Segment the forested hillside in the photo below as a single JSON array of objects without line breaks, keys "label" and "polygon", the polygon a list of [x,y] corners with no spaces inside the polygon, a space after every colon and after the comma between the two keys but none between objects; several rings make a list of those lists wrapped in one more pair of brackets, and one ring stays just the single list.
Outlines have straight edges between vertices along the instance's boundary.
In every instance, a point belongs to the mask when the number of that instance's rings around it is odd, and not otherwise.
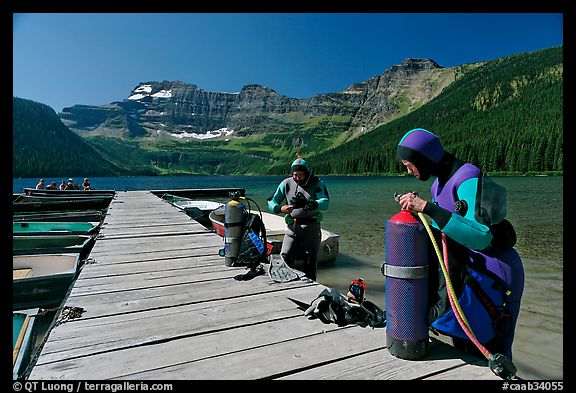
[{"label": "forested hillside", "polygon": [[[318,174],[392,174],[402,172],[402,167],[396,156],[396,146],[404,132],[416,128],[424,128],[437,134],[447,150],[462,159],[478,165],[487,172],[514,173],[524,174],[563,171],[563,59],[562,48],[553,48],[499,59],[488,62],[447,87],[445,91],[427,104],[397,120],[381,127],[360,138],[330,151],[310,157]],[[273,169],[272,173],[284,173],[286,168],[278,167]]]},{"label": "forested hillside", "polygon": [[20,98],[13,97],[13,177],[55,177],[78,176],[112,176],[126,174],[120,168],[104,159],[81,137],[77,135],[64,126],[53,109],[43,104]]}]

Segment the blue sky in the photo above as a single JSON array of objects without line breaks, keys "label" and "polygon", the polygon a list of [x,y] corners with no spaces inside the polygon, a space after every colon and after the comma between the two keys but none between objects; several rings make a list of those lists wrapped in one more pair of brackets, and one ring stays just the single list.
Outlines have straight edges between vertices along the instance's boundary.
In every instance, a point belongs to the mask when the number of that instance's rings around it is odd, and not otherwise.
[{"label": "blue sky", "polygon": [[257,83],[292,98],[309,98],[317,94],[342,91],[353,83],[362,82],[383,72],[408,57],[429,58],[447,67],[563,45],[563,15],[559,13],[317,13],[154,13],[22,13],[13,15],[13,95],[43,103],[59,112],[65,107],[77,104],[102,105],[125,99],[140,82],[170,80],[179,80],[212,92],[238,92],[244,85]]}]

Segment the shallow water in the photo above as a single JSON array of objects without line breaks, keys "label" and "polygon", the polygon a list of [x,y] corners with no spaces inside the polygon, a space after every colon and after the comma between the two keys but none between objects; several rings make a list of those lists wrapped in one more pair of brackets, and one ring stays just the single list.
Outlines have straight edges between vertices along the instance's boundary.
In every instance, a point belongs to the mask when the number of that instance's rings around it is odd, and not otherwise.
[{"label": "shallow water", "polygon": [[[518,369],[518,376],[525,379],[563,379],[563,177],[498,177],[495,181],[507,187],[508,203],[508,219],[515,227],[518,239],[516,248],[523,259],[525,271],[525,286],[513,349],[514,363]],[[323,227],[340,235],[340,252],[335,264],[319,267],[317,281],[345,293],[352,280],[362,276],[367,284],[366,297],[384,309],[385,305],[385,280],[380,270],[385,251],[384,230],[386,221],[400,210],[393,198],[394,192],[418,191],[423,198],[429,199],[431,181],[421,182],[411,177],[323,177],[330,194],[330,209],[324,215]],[[244,177],[221,176],[215,177],[172,176],[164,177],[91,178],[91,184],[98,189],[134,190],[149,189],[246,187],[248,197],[252,198],[262,210],[266,210],[266,197],[272,194],[282,177],[272,176]],[[13,193],[20,193],[24,187],[33,187],[39,179],[13,179]],[[60,179],[44,179],[59,183]]]}]

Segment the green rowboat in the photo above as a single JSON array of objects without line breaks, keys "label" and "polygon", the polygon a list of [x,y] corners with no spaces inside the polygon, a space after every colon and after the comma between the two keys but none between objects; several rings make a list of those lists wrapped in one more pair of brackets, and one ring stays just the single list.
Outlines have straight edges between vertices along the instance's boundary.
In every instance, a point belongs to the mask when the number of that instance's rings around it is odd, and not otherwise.
[{"label": "green rowboat", "polygon": [[52,222],[18,221],[13,223],[13,236],[28,235],[46,235],[65,234],[70,235],[74,234],[83,235],[91,235],[97,231],[101,224],[100,222]]},{"label": "green rowboat", "polygon": [[81,260],[85,259],[88,255],[94,243],[94,235],[59,235],[28,235],[13,236],[13,255],[49,254],[62,253],[79,253]]},{"label": "green rowboat", "polygon": [[36,318],[40,310],[36,308],[17,311],[13,311],[13,380],[18,380],[22,379],[31,358],[34,344],[34,339],[37,329],[37,320]]},{"label": "green rowboat", "polygon": [[63,302],[78,272],[80,259],[79,254],[54,254],[20,255],[13,255],[13,280],[12,284],[13,294],[13,310],[19,310],[36,307],[47,308],[58,306]]}]

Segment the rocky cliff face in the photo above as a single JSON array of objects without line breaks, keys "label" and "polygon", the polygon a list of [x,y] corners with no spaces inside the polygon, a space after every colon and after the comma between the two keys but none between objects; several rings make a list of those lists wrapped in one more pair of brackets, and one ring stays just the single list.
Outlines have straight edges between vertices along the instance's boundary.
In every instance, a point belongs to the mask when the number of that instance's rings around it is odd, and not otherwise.
[{"label": "rocky cliff face", "polygon": [[206,91],[195,85],[179,81],[145,82],[135,87],[125,100],[100,107],[77,105],[64,109],[60,116],[63,122],[72,130],[79,133],[108,134],[121,134],[128,137],[155,137],[163,135],[179,139],[231,138],[257,133],[290,131],[302,126],[314,119],[338,119],[339,131],[357,135],[419,107],[440,93],[443,88],[455,80],[455,71],[450,68],[443,68],[430,59],[406,59],[399,65],[394,65],[381,74],[363,82],[354,84],[342,92],[317,95],[309,99],[296,99],[281,95],[272,89],[255,84],[244,86],[239,93],[219,93]]}]

